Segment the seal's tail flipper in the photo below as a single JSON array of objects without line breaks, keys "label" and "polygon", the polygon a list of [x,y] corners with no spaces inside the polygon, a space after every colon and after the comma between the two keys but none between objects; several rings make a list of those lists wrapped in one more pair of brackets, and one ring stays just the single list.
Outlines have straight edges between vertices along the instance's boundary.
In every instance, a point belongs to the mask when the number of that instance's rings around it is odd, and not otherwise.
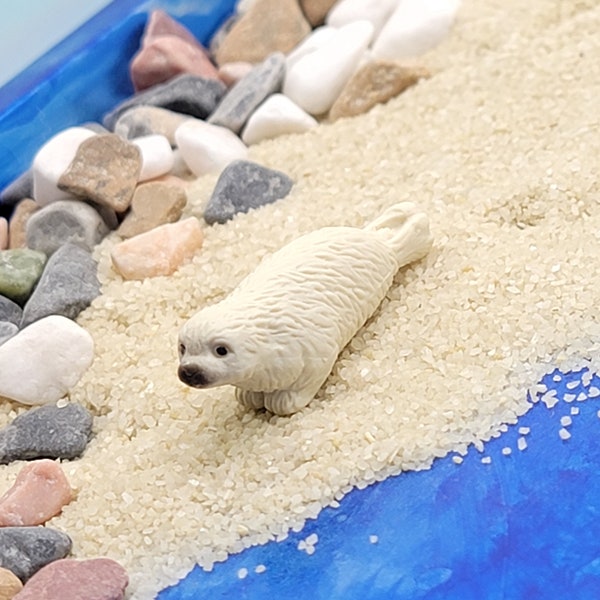
[{"label": "seal's tail flipper", "polygon": [[364,227],[366,230],[375,231],[384,235],[386,240],[395,250],[398,262],[401,267],[425,256],[432,247],[432,239],[429,228],[429,220],[426,214],[419,209],[414,203],[404,202],[393,205],[389,208],[379,217]]}]

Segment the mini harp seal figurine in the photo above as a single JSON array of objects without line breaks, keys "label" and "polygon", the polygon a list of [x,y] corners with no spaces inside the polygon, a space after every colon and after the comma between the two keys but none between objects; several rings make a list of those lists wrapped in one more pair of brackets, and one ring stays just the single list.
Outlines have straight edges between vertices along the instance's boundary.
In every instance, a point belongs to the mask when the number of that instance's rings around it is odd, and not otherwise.
[{"label": "mini harp seal figurine", "polygon": [[407,202],[393,205],[378,218],[363,228],[345,227],[326,227],[300,237],[266,258],[223,300],[200,310],[185,323],[179,333],[179,377],[185,384],[197,388],[209,388],[228,384],[235,386],[237,399],[247,407],[267,410],[278,415],[289,415],[305,407],[313,398],[330,373],[339,353],[377,308],[387,292],[397,271],[402,267],[425,256],[432,246],[428,217],[413,204]]}]

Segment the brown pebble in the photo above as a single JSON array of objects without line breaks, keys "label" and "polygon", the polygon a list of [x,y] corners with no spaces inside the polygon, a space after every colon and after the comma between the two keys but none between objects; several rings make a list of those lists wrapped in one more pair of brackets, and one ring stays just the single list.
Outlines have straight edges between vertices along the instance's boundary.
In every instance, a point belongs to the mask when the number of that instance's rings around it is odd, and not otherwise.
[{"label": "brown pebble", "polygon": [[80,144],[75,157],[65,173],[59,178],[58,185],[60,189],[109,207],[118,212],[122,212],[126,210],[131,202],[141,169],[142,162],[140,150],[133,144],[127,142],[114,133],[104,135],[95,135],[85,140]]},{"label": "brown pebble", "polygon": [[144,90],[158,84],[163,83],[178,75],[186,73],[210,79],[218,79],[218,73],[207,54],[206,50],[179,37],[169,35],[157,37],[143,45],[130,64],[130,74],[132,82],[136,91]]},{"label": "brown pebble", "polygon": [[261,62],[270,54],[277,51],[287,53],[299,44],[311,31],[310,25],[304,16],[298,4],[298,0],[255,0],[248,9],[234,24],[216,49],[215,56],[217,64],[221,65],[230,62],[245,62],[256,63]]},{"label": "brown pebble", "polygon": [[4,217],[0,217],[0,250],[8,249],[9,244],[9,228],[8,221]]},{"label": "brown pebble", "polygon": [[309,23],[314,27],[321,25],[324,21],[327,14],[337,1],[338,0],[300,0],[300,6],[304,13]]},{"label": "brown pebble", "polygon": [[16,206],[11,217],[9,224],[9,248],[13,249],[26,247],[26,227],[29,217],[41,207],[32,199],[27,198],[20,201]]},{"label": "brown pebble", "polygon": [[121,224],[117,232],[122,238],[129,238],[167,223],[178,221],[187,202],[186,194],[182,186],[161,182],[152,181],[138,186],[135,192],[131,205],[131,209]]},{"label": "brown pebble", "polygon": [[349,117],[365,113],[377,104],[385,103],[422,79],[430,76],[429,71],[422,66],[390,61],[371,61],[360,67],[347,83],[330,110],[329,117],[332,121],[342,117]]},{"label": "brown pebble", "polygon": [[15,596],[23,587],[23,585],[17,576],[7,569],[0,567],[0,600],[12,600]]}]

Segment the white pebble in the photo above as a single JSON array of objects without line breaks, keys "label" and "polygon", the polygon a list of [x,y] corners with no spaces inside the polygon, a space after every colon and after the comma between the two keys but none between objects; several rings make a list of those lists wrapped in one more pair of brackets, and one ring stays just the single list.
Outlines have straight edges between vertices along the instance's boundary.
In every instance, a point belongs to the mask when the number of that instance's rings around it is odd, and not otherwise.
[{"label": "white pebble", "polygon": [[377,35],[389,18],[398,4],[398,0],[338,0],[334,5],[327,15],[325,20],[327,25],[338,28],[358,20],[367,20],[373,24],[374,30],[374,34]]},{"label": "white pebble", "polygon": [[463,462],[463,457],[462,457],[458,455],[454,455],[452,458],[453,462],[456,464],[462,464]]},{"label": "white pebble", "polygon": [[460,0],[402,0],[389,18],[372,46],[373,55],[378,58],[394,60],[413,57],[421,55],[435,46],[445,38],[449,32],[460,4]]},{"label": "white pebble", "polygon": [[572,424],[572,420],[570,416],[563,416],[562,418],[561,416],[560,422],[563,427],[567,427],[571,425]]},{"label": "white pebble", "polygon": [[575,381],[570,381],[566,383],[566,388],[571,390],[576,388],[582,383],[578,380],[573,380]]},{"label": "white pebble", "polygon": [[522,426],[524,427],[519,427],[518,432],[520,435],[524,436],[529,434],[531,430],[530,427]]},{"label": "white pebble", "polygon": [[264,573],[267,569],[265,565],[261,564],[258,564],[255,569],[255,573],[260,574]]},{"label": "white pebble", "polygon": [[571,433],[566,429],[565,428],[561,428],[559,431],[559,435],[562,440],[566,440],[570,438],[571,437]]},{"label": "white pebble", "polygon": [[512,449],[509,447],[504,447],[502,450],[502,454],[505,456],[507,456],[511,454],[512,453]]},{"label": "white pebble", "polygon": [[492,460],[491,457],[487,456],[482,458],[481,459],[481,463],[484,464],[491,464]]},{"label": "white pebble", "polygon": [[315,553],[315,547],[313,546],[307,546],[305,550],[305,552],[309,555],[311,555]]},{"label": "white pebble", "polygon": [[91,364],[94,356],[94,344],[91,335],[72,320],[58,315],[51,315],[32,323],[0,346],[0,396],[28,405],[39,405],[57,402],[71,390]]},{"label": "white pebble", "polygon": [[588,391],[588,397],[590,398],[594,398],[600,396],[600,389],[594,386],[591,386]]},{"label": "white pebble", "polygon": [[319,539],[318,534],[315,533],[311,533],[305,540],[306,544],[311,546],[315,545],[318,541]]},{"label": "white pebble", "polygon": [[257,143],[265,139],[271,139],[285,134],[298,133],[303,133],[318,125],[317,120],[306,112],[285,95],[281,94],[273,94],[252,113],[247,122],[241,136],[244,143],[250,145]]},{"label": "white pebble", "polygon": [[525,437],[519,437],[517,441],[517,447],[519,451],[524,451],[528,446],[527,441]]},{"label": "white pebble", "polygon": [[570,403],[577,399],[575,394],[567,393],[565,393],[563,397],[563,399],[566,403]]},{"label": "white pebble", "polygon": [[571,415],[574,415],[572,416],[578,415],[580,411],[579,407],[572,407],[570,411]]},{"label": "white pebble", "polygon": [[74,198],[75,196],[58,188],[57,183],[60,178],[68,168],[75,157],[80,144],[85,140],[95,135],[93,131],[83,127],[71,127],[58,133],[51,138],[39,149],[34,158],[32,166],[33,180],[33,197],[41,206],[46,205],[57,200]]},{"label": "white pebble", "polygon": [[173,151],[169,142],[166,136],[155,134],[134,138],[131,142],[140,149],[142,158],[142,166],[138,181],[143,182],[160,176],[169,173],[174,165],[174,158]]},{"label": "white pebble", "polygon": [[199,176],[209,173],[222,171],[227,165],[236,160],[247,158],[247,148],[237,135],[227,128],[215,125],[196,119],[190,119],[180,125],[175,132],[175,137],[178,147],[185,162],[194,175]]},{"label": "white pebble", "polygon": [[376,535],[370,535],[369,538],[369,542],[372,544],[377,544],[379,540],[378,536]]},{"label": "white pebble", "polygon": [[240,579],[244,579],[247,577],[248,573],[248,569],[246,568],[240,568],[237,573],[237,577]]},{"label": "white pebble", "polygon": [[319,115],[327,112],[339,95],[346,83],[353,73],[361,57],[367,49],[373,34],[373,26],[369,21],[355,21],[337,30],[329,40],[317,49],[302,57],[287,70],[282,92],[304,110],[313,115]]},{"label": "white pebble", "polygon": [[580,392],[576,399],[578,403],[579,402],[582,402],[586,400],[587,400],[588,397],[586,393],[584,392]]},{"label": "white pebble", "polygon": [[541,396],[541,400],[545,405],[546,407],[550,409],[554,407],[559,401],[558,397],[556,395],[556,390],[550,390]]}]

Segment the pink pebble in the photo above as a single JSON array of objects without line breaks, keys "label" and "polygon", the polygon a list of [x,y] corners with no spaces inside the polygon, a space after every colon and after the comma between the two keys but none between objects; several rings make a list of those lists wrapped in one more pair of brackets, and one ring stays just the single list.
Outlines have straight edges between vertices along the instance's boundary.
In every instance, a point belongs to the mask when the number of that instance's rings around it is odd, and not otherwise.
[{"label": "pink pebble", "polygon": [[52,562],[41,569],[30,578],[20,592],[15,596],[15,600],[122,600],[127,586],[129,582],[127,573],[117,562],[107,558],[98,558],[87,560],[63,559]]},{"label": "pink pebble", "polygon": [[111,252],[111,257],[114,268],[121,274],[124,279],[133,280],[138,280],[150,277],[172,274],[186,259],[191,257],[201,247],[203,240],[203,232],[198,220],[194,216],[175,223],[162,225],[144,233],[137,235],[114,246]]},{"label": "pink pebble", "polygon": [[31,526],[43,524],[56,515],[60,513],[63,507],[72,500],[72,490],[59,464],[53,460],[43,459],[31,463],[24,467],[18,474],[14,484],[0,499],[0,526]]}]

